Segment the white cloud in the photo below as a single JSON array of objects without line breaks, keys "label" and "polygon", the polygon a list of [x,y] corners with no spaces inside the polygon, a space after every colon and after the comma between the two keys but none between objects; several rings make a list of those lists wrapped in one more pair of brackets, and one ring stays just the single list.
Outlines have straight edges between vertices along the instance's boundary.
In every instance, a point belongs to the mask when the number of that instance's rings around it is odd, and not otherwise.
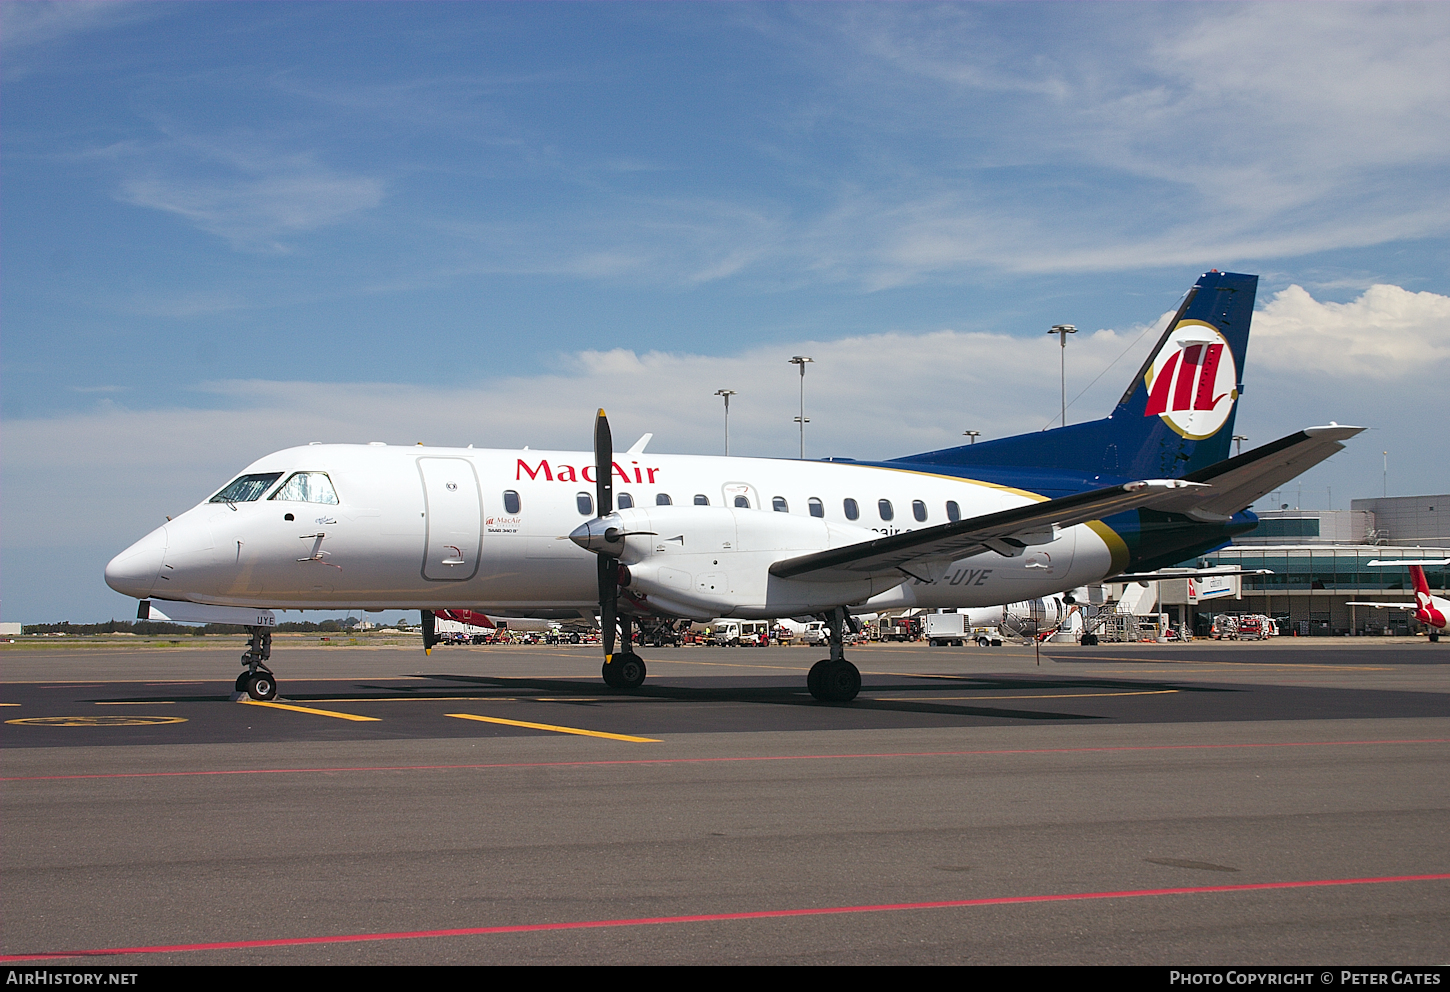
[{"label": "white cloud", "polygon": [[115,197],[122,202],[173,214],[243,250],[288,252],[287,239],[300,233],[340,223],[352,216],[379,205],[385,193],[385,183],[377,177],[345,172],[319,162],[314,154],[304,151],[278,151],[258,135],[237,133],[221,136],[182,133],[165,127],[165,139],[148,143],[132,141],[80,153],[84,157],[115,160],[124,172]]},{"label": "white cloud", "polygon": [[65,39],[76,35],[102,30],[155,16],[154,5],[117,2],[87,2],[83,0],[66,0],[66,2],[11,2],[0,4],[0,30],[9,59],[16,49],[25,49]]},{"label": "white cloud", "polygon": [[1088,271],[1285,257],[1444,235],[1450,227],[1443,175],[1450,155],[1450,6],[1258,5],[1081,6],[1024,16],[1021,8],[922,7],[810,8],[797,16],[808,23],[781,46],[813,62],[836,101],[813,100],[813,130],[824,117],[851,129],[854,168],[869,170],[843,189],[837,206],[792,232],[791,246],[817,258],[815,269],[877,288],[983,269]]},{"label": "white cloud", "polygon": [[1275,294],[1255,317],[1249,359],[1279,372],[1311,373],[1358,381],[1369,379],[1384,383],[1444,375],[1450,371],[1450,297],[1428,292],[1411,292],[1394,285],[1374,285],[1350,303],[1317,302],[1301,286],[1293,285]]},{"label": "white cloud", "polygon": [[199,228],[231,242],[235,247],[285,252],[284,237],[339,222],[356,213],[376,206],[382,200],[383,182],[369,177],[343,175],[311,163],[299,166],[283,166],[275,174],[249,178],[232,177],[216,180],[155,172],[123,180],[119,196],[122,201],[179,215]]}]

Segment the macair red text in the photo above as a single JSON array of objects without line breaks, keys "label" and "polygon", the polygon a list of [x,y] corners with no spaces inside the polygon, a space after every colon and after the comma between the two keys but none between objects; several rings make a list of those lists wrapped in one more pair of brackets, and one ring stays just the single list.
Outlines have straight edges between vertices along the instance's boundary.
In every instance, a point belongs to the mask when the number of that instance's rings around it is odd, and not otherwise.
[{"label": "macair red text", "polygon": [[[564,464],[552,467],[547,459],[541,459],[538,464],[531,466],[521,457],[516,463],[516,480],[521,481],[526,476],[536,482],[541,474],[546,481],[575,482],[580,478],[589,483],[595,482],[593,465],[586,465],[576,471],[575,466]],[[612,462],[613,474],[625,483],[655,484],[660,467],[645,467],[641,469],[636,462],[633,476],[616,462]]]}]

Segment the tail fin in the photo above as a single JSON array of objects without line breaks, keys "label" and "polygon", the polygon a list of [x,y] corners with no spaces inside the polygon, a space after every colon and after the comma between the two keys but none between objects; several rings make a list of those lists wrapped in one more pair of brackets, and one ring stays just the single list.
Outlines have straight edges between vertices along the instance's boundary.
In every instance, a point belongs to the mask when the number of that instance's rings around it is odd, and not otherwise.
[{"label": "tail fin", "polygon": [[1430,593],[1427,578],[1421,565],[1417,564],[1408,566],[1414,590],[1421,605],[1428,604]]},{"label": "tail fin", "polygon": [[1108,418],[1051,430],[911,456],[898,461],[947,465],[1018,466],[1134,478],[1177,478],[1229,457],[1238,400],[1243,392],[1242,377],[1258,276],[1210,271],[1199,278]]}]

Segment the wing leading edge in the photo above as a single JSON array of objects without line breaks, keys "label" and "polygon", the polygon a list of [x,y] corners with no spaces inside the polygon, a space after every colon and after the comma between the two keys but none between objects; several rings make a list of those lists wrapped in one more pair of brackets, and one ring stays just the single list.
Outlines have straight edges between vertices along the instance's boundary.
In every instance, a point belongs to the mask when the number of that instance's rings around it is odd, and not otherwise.
[{"label": "wing leading edge", "polygon": [[1160,502],[1188,490],[1207,490],[1207,485],[1181,480],[1155,480],[1131,482],[918,530],[888,536],[783,560],[770,566],[769,573],[781,578],[809,577],[813,581],[859,580],[869,574],[902,571],[913,562],[955,560],[988,551],[1014,557],[1030,544],[1049,542],[1053,526],[1066,527]]}]

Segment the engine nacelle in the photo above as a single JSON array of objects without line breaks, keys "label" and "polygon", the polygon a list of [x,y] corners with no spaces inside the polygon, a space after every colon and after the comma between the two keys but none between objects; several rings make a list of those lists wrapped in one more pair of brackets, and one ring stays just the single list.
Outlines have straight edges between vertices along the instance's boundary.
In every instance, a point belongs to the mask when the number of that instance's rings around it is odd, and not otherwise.
[{"label": "engine nacelle", "polygon": [[1061,599],[1054,597],[1012,603],[1001,606],[967,610],[969,627],[995,627],[1014,634],[1027,635],[1054,628],[1062,622],[1066,610]]},{"label": "engine nacelle", "polygon": [[760,510],[728,508],[655,506],[621,510],[585,524],[571,536],[578,544],[616,556],[627,569],[627,591],[645,607],[665,614],[704,620],[720,617],[763,619],[817,613],[837,606],[858,603],[901,583],[901,576],[823,581],[776,578],[768,568],[777,561],[864,541],[880,536],[868,529],[833,523],[821,519]]}]

